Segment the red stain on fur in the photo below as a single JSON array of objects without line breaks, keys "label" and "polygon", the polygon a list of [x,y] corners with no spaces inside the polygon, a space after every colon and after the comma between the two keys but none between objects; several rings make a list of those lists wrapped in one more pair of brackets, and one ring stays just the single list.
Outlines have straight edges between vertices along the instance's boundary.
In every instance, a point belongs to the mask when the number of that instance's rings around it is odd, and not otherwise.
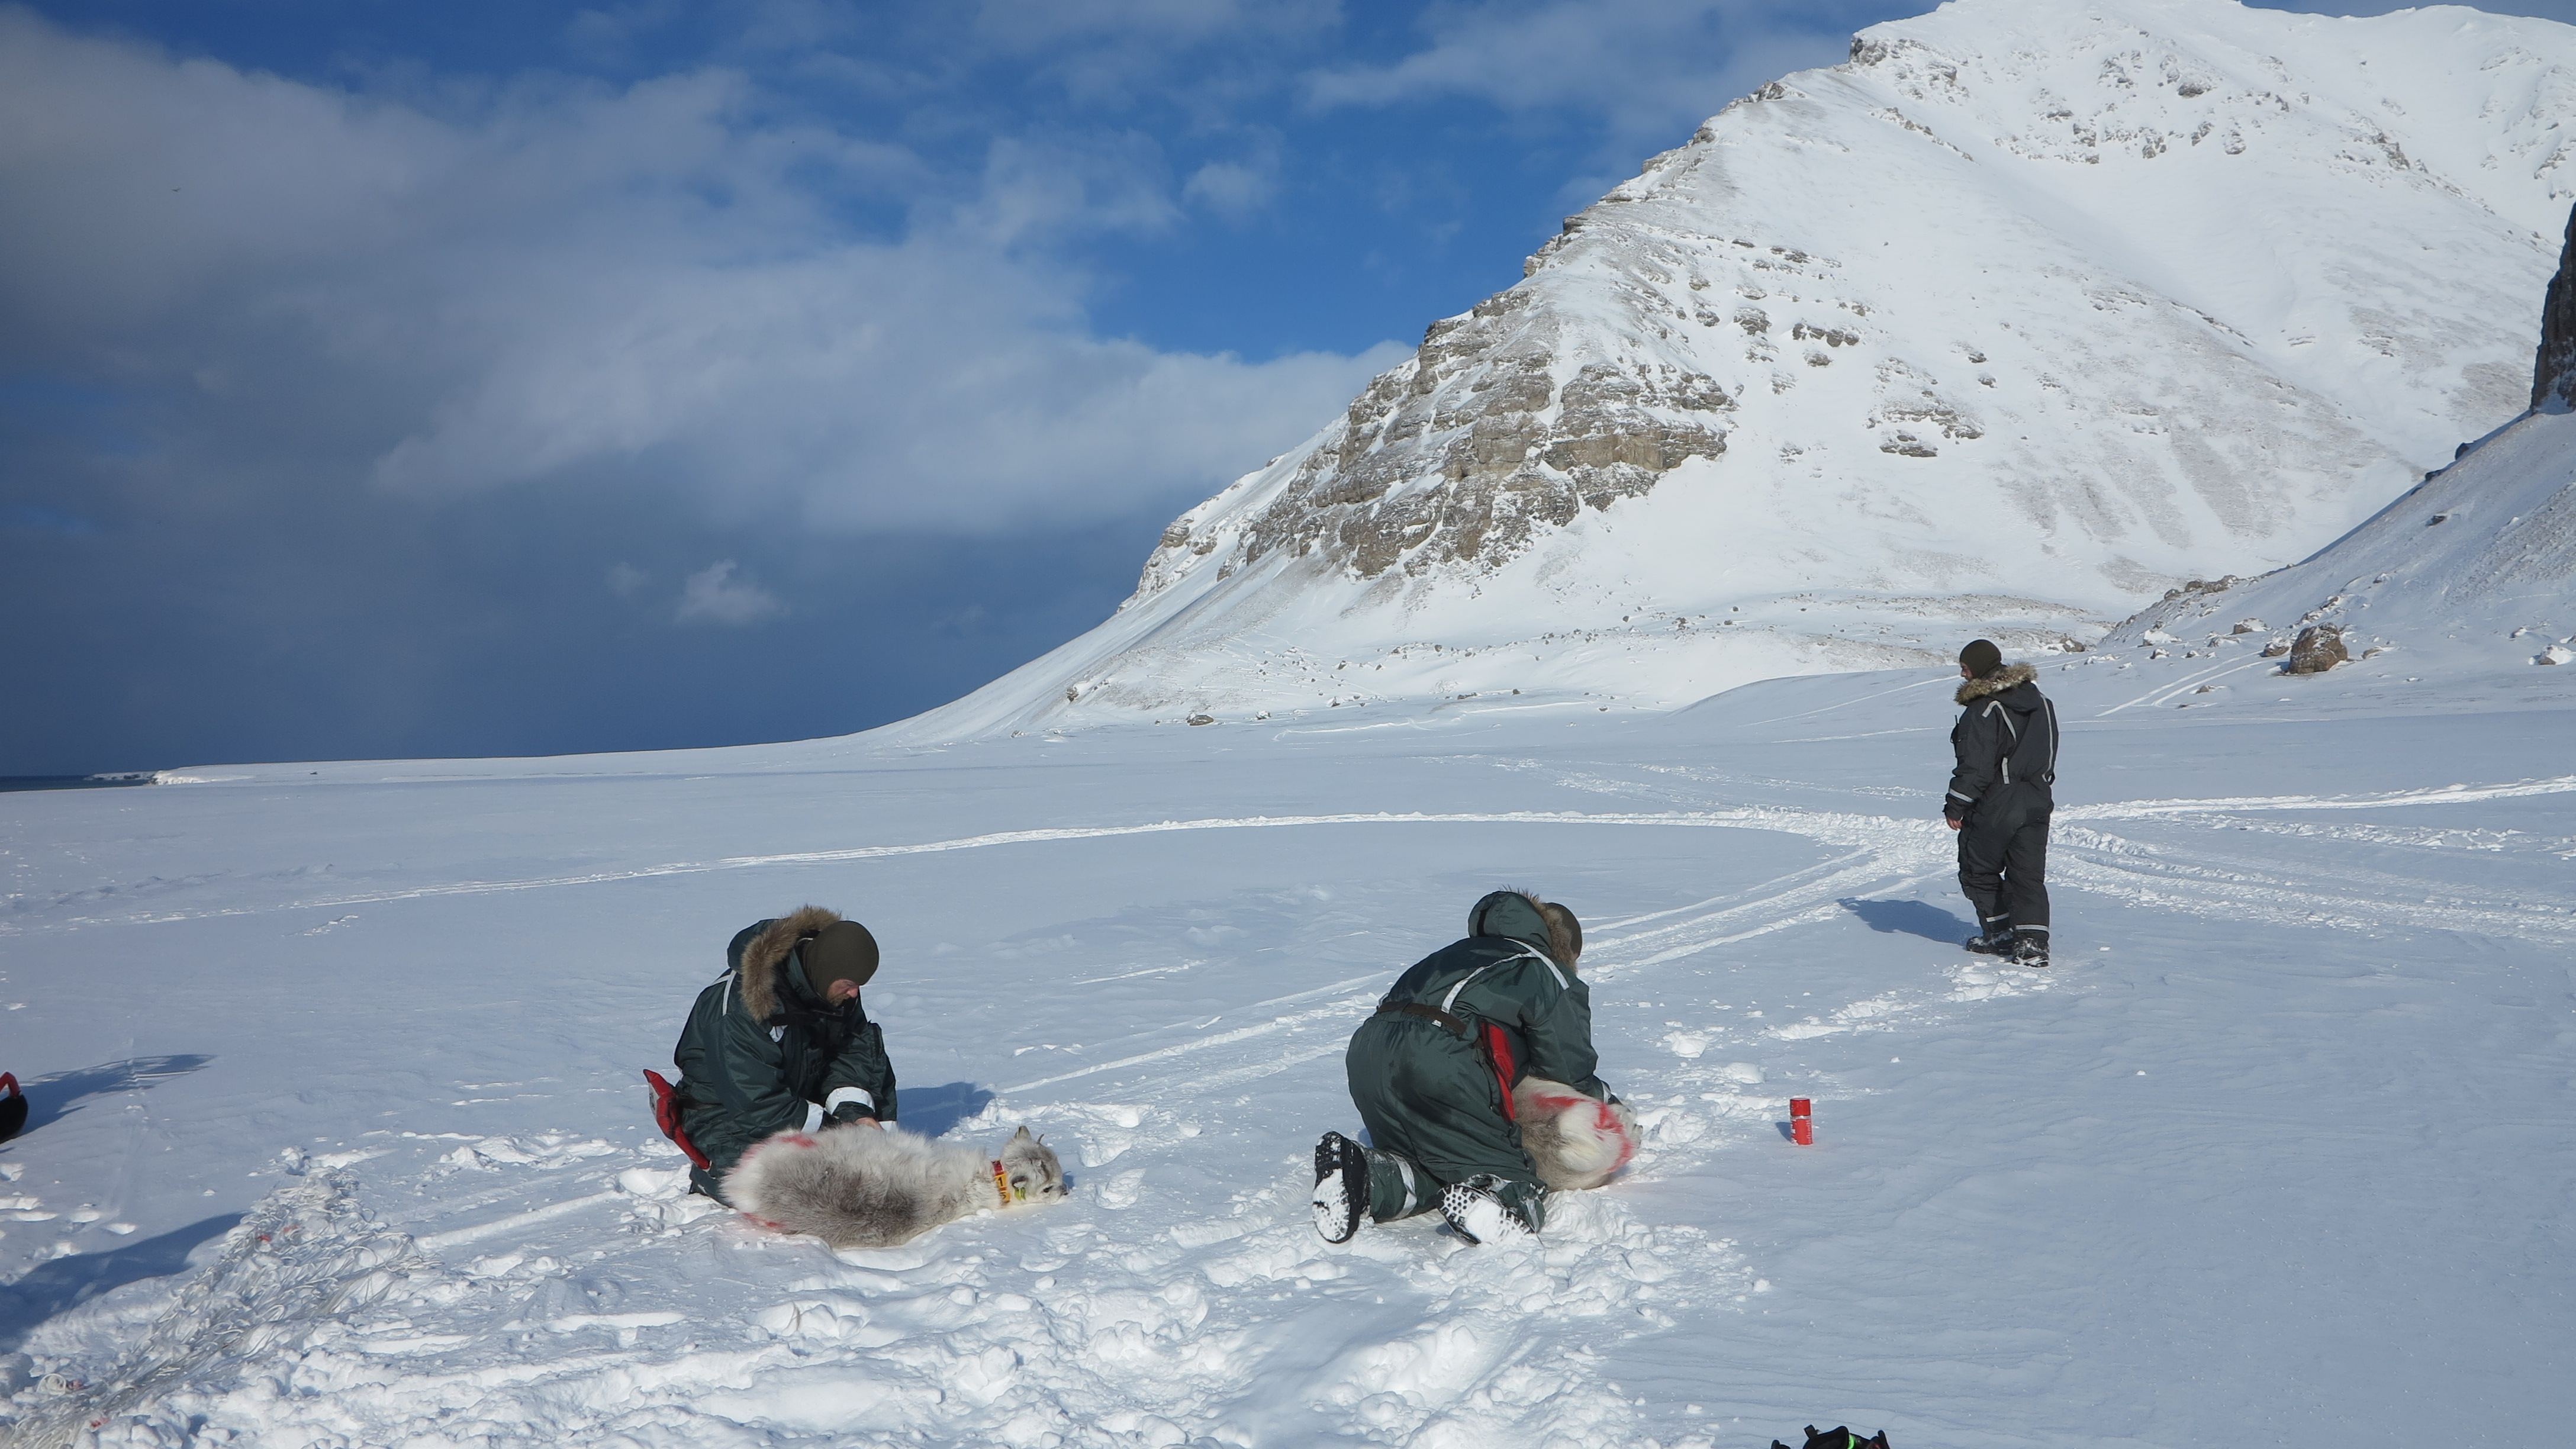
[{"label": "red stain on fur", "polygon": [[1614,1137],[1620,1142],[1620,1154],[1612,1169],[1626,1166],[1633,1158],[1636,1144],[1622,1129],[1609,1104],[1582,1096],[1564,1096],[1541,1094],[1534,1096],[1533,1101],[1551,1115],[1563,1114],[1578,1106],[1592,1108],[1594,1129],[1605,1136]]}]

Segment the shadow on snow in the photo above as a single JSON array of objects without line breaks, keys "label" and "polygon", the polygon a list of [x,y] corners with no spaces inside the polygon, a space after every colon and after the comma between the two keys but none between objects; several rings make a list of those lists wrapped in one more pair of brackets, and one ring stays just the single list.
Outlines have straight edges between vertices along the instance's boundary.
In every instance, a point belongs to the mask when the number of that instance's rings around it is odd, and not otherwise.
[{"label": "shadow on snow", "polygon": [[23,1133],[32,1133],[73,1113],[84,1099],[104,1094],[148,1088],[170,1078],[198,1070],[215,1060],[209,1054],[176,1054],[129,1059],[22,1081],[22,1089],[30,1107]]},{"label": "shadow on snow", "polygon": [[1875,932],[1908,934],[1954,946],[1977,931],[1973,924],[1941,908],[1916,900],[1873,900],[1845,897],[1836,903],[1854,915]]},{"label": "shadow on snow", "polygon": [[241,1213],[213,1216],[162,1235],[107,1251],[54,1259],[39,1264],[16,1281],[0,1288],[0,1353],[15,1350],[35,1327],[66,1311],[128,1283],[175,1274],[187,1267],[189,1254],[206,1241],[219,1237],[241,1220]]},{"label": "shadow on snow", "polygon": [[967,1082],[955,1082],[935,1087],[901,1089],[897,1101],[900,1125],[909,1130],[931,1138],[944,1136],[961,1122],[977,1115],[994,1100],[994,1093]]}]

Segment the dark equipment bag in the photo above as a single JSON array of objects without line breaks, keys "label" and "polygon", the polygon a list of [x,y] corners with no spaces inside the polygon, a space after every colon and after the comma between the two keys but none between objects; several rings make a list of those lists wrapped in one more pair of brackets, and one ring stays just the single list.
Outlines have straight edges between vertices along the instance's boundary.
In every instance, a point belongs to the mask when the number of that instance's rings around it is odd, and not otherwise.
[{"label": "dark equipment bag", "polygon": [[[1884,1429],[1872,1437],[1864,1438],[1842,1425],[1826,1431],[1819,1431],[1813,1424],[1805,1428],[1807,1439],[1802,1449],[1891,1449]],[[1788,1446],[1775,1439],[1770,1449],[1788,1449]]]}]

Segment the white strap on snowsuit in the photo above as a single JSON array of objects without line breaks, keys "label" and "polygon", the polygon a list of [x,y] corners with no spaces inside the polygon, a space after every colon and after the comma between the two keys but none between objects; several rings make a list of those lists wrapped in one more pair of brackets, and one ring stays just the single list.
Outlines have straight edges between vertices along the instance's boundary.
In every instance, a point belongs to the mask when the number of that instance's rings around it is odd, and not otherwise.
[{"label": "white strap on snowsuit", "polygon": [[1521,959],[1537,959],[1547,966],[1562,990],[1568,987],[1561,972],[1547,956],[1526,944],[1514,941],[1521,948],[1518,954],[1488,963],[1467,974],[1454,984],[1442,1001],[1440,1009],[1445,1013],[1454,1015],[1454,1003],[1466,986],[1496,967]]}]

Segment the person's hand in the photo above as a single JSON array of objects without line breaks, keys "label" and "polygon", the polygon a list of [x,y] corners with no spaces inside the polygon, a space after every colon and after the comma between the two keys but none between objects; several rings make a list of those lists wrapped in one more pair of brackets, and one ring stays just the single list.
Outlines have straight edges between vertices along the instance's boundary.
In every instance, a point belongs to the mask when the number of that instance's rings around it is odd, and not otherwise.
[{"label": "person's hand", "polygon": [[845,1102],[835,1109],[830,1116],[826,1125],[836,1127],[862,1123],[872,1126],[881,1126],[861,1103],[855,1102]]},{"label": "person's hand", "polygon": [[1953,817],[1945,817],[1945,822],[1948,828],[1954,832],[1962,829],[1963,823],[1961,819]]}]

